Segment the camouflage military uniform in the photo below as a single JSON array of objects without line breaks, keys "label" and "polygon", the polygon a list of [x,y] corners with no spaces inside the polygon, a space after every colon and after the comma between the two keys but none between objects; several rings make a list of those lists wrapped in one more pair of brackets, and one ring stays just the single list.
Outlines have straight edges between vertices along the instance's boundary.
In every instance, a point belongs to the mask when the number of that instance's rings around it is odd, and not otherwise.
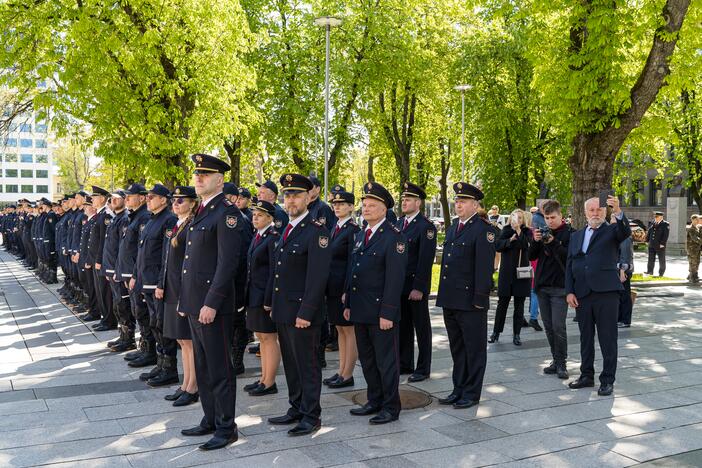
[{"label": "camouflage military uniform", "polygon": [[686,248],[689,265],[689,275],[688,279],[692,282],[698,282],[698,272],[700,257],[700,252],[702,245],[702,233],[696,225],[693,224],[687,228],[687,235]]}]

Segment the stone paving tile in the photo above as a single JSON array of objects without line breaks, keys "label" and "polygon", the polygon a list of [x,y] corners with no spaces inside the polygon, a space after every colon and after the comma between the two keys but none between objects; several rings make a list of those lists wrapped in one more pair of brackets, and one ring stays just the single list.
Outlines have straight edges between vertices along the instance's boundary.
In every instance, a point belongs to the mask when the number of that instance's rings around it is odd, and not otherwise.
[{"label": "stone paving tile", "polygon": [[344,442],[355,450],[362,453],[368,458],[376,458],[403,454],[432,449],[457,445],[457,442],[453,439],[440,434],[432,430],[427,430],[417,431],[407,431],[354,439]]},{"label": "stone paving tile", "polygon": [[[99,423],[78,423],[68,424],[48,430],[45,428],[28,429],[3,432],[0,438],[0,450],[4,449],[20,447],[26,447],[27,451],[32,451],[35,445],[51,444],[72,441],[91,439],[103,437],[124,435],[125,433],[121,426],[115,421],[104,421]],[[50,414],[45,417],[51,417]]]},{"label": "stone paving tile", "polygon": [[5,416],[27,413],[34,413],[48,411],[47,407],[44,400],[26,400],[23,401],[0,403],[0,417]]},{"label": "stone paving tile", "polygon": [[587,446],[564,450],[559,451],[517,461],[497,464],[501,468],[541,468],[564,467],[593,468],[605,468],[610,467],[614,468],[630,466],[638,463],[634,460],[609,450],[602,444],[592,444]]},{"label": "stone paving tile", "polygon": [[54,427],[83,422],[87,422],[87,418],[81,409],[77,408],[69,411],[52,411],[49,418],[49,413],[44,412],[13,415],[3,417],[0,426],[0,434],[7,431],[31,428],[42,428],[53,429]]},{"label": "stone paving tile", "polygon": [[581,423],[578,425],[600,433],[611,439],[617,439],[645,433],[659,431],[676,427],[698,423],[702,423],[702,404],[683,406],[626,415],[600,420]]},{"label": "stone paving tile", "polygon": [[99,458],[94,458],[89,460],[54,463],[43,465],[44,467],[57,468],[133,468],[129,461],[127,456],[120,455],[116,456]]},{"label": "stone paving tile", "polygon": [[467,446],[461,445],[444,448],[440,448],[407,454],[402,456],[422,467],[434,467],[438,468],[455,467],[459,466],[463,468],[476,467],[508,462],[514,460],[500,451],[489,450],[483,447]]},{"label": "stone paving tile", "polygon": [[617,453],[641,462],[694,450],[702,449],[702,423],[644,434],[606,443],[606,447]]}]

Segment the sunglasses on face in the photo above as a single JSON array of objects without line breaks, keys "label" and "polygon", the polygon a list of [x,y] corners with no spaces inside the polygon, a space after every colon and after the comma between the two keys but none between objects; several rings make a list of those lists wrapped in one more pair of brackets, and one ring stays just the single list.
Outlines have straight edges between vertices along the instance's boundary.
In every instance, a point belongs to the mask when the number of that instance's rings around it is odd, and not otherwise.
[{"label": "sunglasses on face", "polygon": [[173,198],[170,202],[174,205],[179,205],[185,203],[186,199],[184,198]]}]

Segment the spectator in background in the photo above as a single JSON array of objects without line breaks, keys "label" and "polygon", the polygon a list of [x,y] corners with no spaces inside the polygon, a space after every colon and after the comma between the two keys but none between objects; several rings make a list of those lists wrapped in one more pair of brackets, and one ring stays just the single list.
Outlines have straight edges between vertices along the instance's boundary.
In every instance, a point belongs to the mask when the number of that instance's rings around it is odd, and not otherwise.
[{"label": "spectator in background", "polygon": [[692,283],[696,283],[699,281],[698,274],[700,255],[700,250],[702,246],[702,236],[700,232],[700,216],[694,213],[691,218],[691,225],[687,227],[686,248],[689,266],[689,274],[687,279]]},{"label": "spectator in background", "polygon": [[530,296],[531,282],[531,277],[521,279],[517,277],[517,267],[529,267],[528,248],[531,241],[531,231],[527,226],[528,220],[525,212],[516,208],[510,215],[510,224],[504,227],[498,239],[495,243],[497,251],[502,253],[499,273],[498,288],[498,302],[494,324],[493,331],[488,341],[492,343],[499,341],[499,335],[503,332],[507,311],[511,298],[514,297],[513,331],[513,344],[521,346],[520,331],[525,322],[524,315],[524,305],[526,297]]},{"label": "spectator in background", "polygon": [[[633,305],[633,300],[631,292],[631,280],[634,270],[634,260],[633,241],[630,235],[622,241],[619,246],[617,267],[619,272],[619,278],[624,288],[620,293],[618,316],[618,328],[629,328],[631,324]],[[616,224],[616,218],[611,214],[610,224]]]},{"label": "spectator in background", "polygon": [[646,273],[653,276],[656,257],[658,257],[659,265],[659,276],[663,276],[666,268],[666,252],[665,250],[669,234],[669,223],[663,219],[664,215],[662,212],[658,211],[654,213],[654,219],[650,224],[647,234],[648,250],[648,261]]},{"label": "spectator in background", "polygon": [[[532,279],[532,287],[530,295],[530,318],[527,324],[537,331],[541,331],[543,330],[538,321],[539,311],[539,301],[534,286],[534,279]],[[547,227],[547,224],[544,218],[543,209],[544,200],[538,200],[537,206],[530,208],[531,220],[530,226],[532,232]],[[536,271],[538,260],[532,258],[531,263],[533,271]]]},{"label": "spectator in background", "polygon": [[[488,212],[488,220],[495,228],[499,232],[503,228],[503,224],[500,218],[499,207],[496,205],[492,205],[491,209]],[[500,255],[497,251],[495,255],[494,266],[494,270],[497,271],[500,263]]]},{"label": "spectator in background", "polygon": [[554,200],[548,200],[542,206],[547,227],[542,229],[532,229],[534,241],[529,245],[529,259],[538,261],[534,276],[534,286],[538,299],[553,360],[549,366],[543,369],[545,374],[556,374],[561,380],[569,377],[566,366],[567,350],[566,318],[568,306],[566,301],[565,288],[565,267],[570,239],[571,229],[563,220],[560,204]]}]

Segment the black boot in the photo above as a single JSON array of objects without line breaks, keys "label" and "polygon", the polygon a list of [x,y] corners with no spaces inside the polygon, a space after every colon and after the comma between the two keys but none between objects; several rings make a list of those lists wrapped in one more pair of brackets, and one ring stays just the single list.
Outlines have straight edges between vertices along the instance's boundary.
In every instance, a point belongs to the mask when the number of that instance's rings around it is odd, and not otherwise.
[{"label": "black boot", "polygon": [[52,269],[49,273],[47,277],[48,277],[47,284],[57,284],[58,282],[57,273],[56,271]]},{"label": "black boot", "polygon": [[495,343],[499,341],[499,339],[500,333],[496,332],[493,332],[490,336],[488,340],[488,343]]},{"label": "black boot", "polygon": [[121,326],[122,334],[123,338],[121,342],[115,345],[110,348],[112,352],[122,352],[130,350],[137,348],[136,347],[134,336],[134,330],[130,330],[126,325]]},{"label": "black boot", "polygon": [[521,346],[522,344],[519,334],[515,334],[513,337],[513,344],[517,346]]},{"label": "black boot", "polygon": [[152,387],[156,387],[168,385],[179,382],[179,378],[177,368],[177,360],[176,356],[164,356],[162,358],[162,364],[160,372],[155,376],[147,380],[147,384]]},{"label": "black boot", "polygon": [[132,352],[128,353],[124,356],[124,360],[129,361],[131,361],[138,358],[145,352],[146,348],[146,342],[141,336],[140,338],[137,350]]},{"label": "black boot", "polygon": [[117,339],[113,340],[107,342],[107,347],[110,348],[120,343],[124,340],[124,333],[122,327],[118,327],[119,332],[119,336]]},{"label": "black boot", "polygon": [[161,371],[163,363],[163,355],[159,353],[156,357],[156,366],[152,368],[149,372],[146,372],[139,375],[140,380],[145,382],[154,377],[158,375]]},{"label": "black boot", "polygon": [[129,361],[128,366],[137,368],[144,367],[152,365],[157,364],[157,357],[155,347],[155,343],[146,342],[144,352],[140,356],[133,360]]},{"label": "black boot", "polygon": [[241,346],[237,346],[232,349],[232,364],[234,368],[235,375],[241,375],[245,373],[245,367],[243,361],[245,349]]}]

